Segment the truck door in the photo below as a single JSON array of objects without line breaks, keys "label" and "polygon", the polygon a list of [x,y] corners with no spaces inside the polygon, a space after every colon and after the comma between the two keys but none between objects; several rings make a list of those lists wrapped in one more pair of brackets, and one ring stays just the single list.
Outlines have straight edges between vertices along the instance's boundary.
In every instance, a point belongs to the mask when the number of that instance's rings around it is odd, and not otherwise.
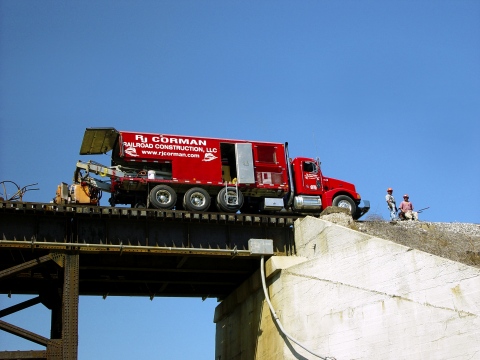
[{"label": "truck door", "polygon": [[236,168],[237,172],[237,180],[239,184],[251,184],[255,183],[254,168],[252,145],[251,143],[236,143],[235,146]]},{"label": "truck door", "polygon": [[302,175],[302,182],[303,190],[302,188],[304,194],[315,195],[320,195],[322,191],[321,179],[320,174],[319,168],[316,162],[312,161],[302,161],[301,167]]}]

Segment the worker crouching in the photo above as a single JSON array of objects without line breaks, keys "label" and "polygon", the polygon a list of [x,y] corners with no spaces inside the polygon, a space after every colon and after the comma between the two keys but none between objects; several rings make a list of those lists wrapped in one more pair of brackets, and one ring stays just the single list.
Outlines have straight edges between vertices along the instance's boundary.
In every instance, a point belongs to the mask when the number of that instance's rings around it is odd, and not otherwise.
[{"label": "worker crouching", "polygon": [[399,218],[402,220],[418,220],[418,213],[412,210],[414,210],[413,204],[409,201],[409,197],[406,193],[403,197],[404,200],[401,203],[399,209]]}]

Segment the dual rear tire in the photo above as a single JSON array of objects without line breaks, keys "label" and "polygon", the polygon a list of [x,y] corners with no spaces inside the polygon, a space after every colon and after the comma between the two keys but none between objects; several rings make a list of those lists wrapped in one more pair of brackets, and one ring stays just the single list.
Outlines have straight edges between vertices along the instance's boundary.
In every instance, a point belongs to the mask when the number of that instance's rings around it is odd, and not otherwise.
[{"label": "dual rear tire", "polygon": [[199,187],[195,187],[188,190],[185,194],[183,200],[183,205],[185,209],[192,211],[197,211],[201,212],[205,211],[209,208],[211,204],[211,200],[210,196],[207,191]]},{"label": "dual rear tire", "polygon": [[177,200],[177,196],[175,191],[167,185],[157,185],[150,191],[149,198],[150,202],[155,208],[160,209],[164,209],[168,210],[172,209],[175,205]]},{"label": "dual rear tire", "polygon": [[225,187],[221,189],[216,198],[217,207],[220,211],[234,213],[238,211],[243,206],[244,200],[243,194],[239,191],[234,187]]}]

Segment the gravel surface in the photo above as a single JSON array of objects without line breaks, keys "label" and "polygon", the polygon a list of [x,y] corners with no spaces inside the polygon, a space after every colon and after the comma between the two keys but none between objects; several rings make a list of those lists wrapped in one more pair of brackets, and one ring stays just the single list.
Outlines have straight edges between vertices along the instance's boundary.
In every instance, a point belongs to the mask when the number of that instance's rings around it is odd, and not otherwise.
[{"label": "gravel surface", "polygon": [[425,222],[421,221],[399,221],[395,222],[385,221],[353,221],[351,217],[343,212],[335,213],[331,212],[327,214],[321,214],[320,218],[346,227],[410,247],[472,266],[480,268],[480,224],[458,223],[459,222],[449,223]]}]

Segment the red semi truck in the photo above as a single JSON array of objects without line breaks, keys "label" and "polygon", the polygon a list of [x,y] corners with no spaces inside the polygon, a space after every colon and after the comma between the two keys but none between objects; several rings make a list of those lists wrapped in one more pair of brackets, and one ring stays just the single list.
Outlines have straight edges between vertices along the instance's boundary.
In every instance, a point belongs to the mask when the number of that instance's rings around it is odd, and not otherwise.
[{"label": "red semi truck", "polygon": [[290,159],[288,155],[288,143],[279,143],[213,138],[121,131],[111,128],[86,128],[79,155],[105,154],[111,150],[111,166],[105,166],[92,161],[86,162],[78,161],[72,187],[57,191],[57,202],[68,197],[71,202],[97,204],[102,192],[111,192],[110,205],[123,204],[138,207],[165,209],[183,209],[191,211],[211,211],[251,213],[289,211],[300,213],[318,214],[325,208],[332,205],[348,208],[356,220],[369,210],[369,201],[363,200],[364,206],[360,207],[361,199],[352,183],[323,176],[318,159],[302,157]]}]

